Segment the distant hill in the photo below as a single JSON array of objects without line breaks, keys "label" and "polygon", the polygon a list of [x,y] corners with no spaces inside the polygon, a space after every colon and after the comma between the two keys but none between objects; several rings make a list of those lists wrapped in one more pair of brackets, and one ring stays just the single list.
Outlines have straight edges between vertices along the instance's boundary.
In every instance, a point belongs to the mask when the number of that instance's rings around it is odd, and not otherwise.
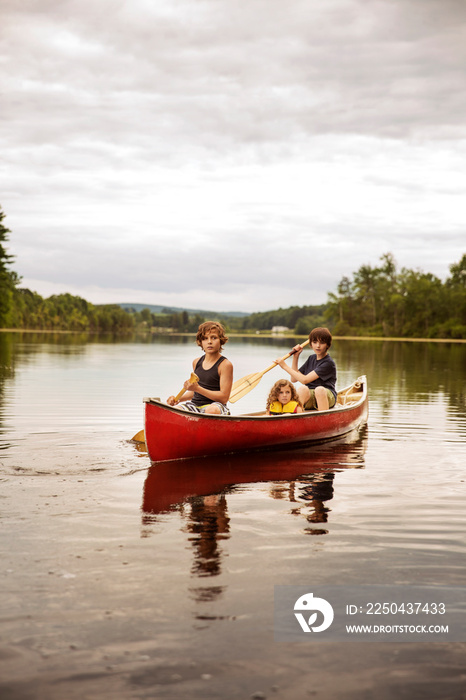
[{"label": "distant hill", "polygon": [[120,303],[117,305],[126,310],[131,310],[137,312],[139,312],[146,308],[155,314],[166,313],[181,313],[185,311],[191,314],[199,314],[203,316],[209,316],[213,318],[218,317],[230,317],[241,318],[249,316],[249,313],[238,311],[225,312],[215,311],[209,311],[201,309],[193,309],[181,307],[176,307],[164,305],[155,305],[139,303]]}]

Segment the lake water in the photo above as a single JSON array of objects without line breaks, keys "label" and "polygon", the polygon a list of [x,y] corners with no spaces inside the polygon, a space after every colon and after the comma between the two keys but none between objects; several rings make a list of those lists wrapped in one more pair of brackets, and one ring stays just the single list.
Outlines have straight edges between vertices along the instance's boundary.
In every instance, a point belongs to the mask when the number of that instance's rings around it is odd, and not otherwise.
[{"label": "lake water", "polygon": [[[338,389],[365,373],[368,378],[370,403],[368,428],[344,441],[293,451],[154,465],[129,439],[143,427],[143,396],[167,396],[180,390],[199,351],[191,337],[157,338],[120,342],[69,335],[0,333],[1,624],[0,629],[0,699],[5,700],[124,700],[136,698],[191,699],[305,698],[450,699],[466,698],[466,643],[280,643],[274,640],[274,585],[370,584],[464,586],[466,581],[466,500],[465,477],[466,411],[466,344],[452,343],[336,340],[330,351],[338,366]],[[239,377],[265,368],[295,344],[285,339],[231,339],[224,349]],[[276,369],[265,375],[258,387],[232,407],[235,414],[263,408],[270,385],[284,373]]]}]

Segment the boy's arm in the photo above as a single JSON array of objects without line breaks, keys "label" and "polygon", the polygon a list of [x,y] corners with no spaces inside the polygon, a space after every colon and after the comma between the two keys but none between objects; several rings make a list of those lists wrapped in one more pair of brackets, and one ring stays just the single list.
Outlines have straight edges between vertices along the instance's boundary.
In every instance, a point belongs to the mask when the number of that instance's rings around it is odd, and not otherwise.
[{"label": "boy's arm", "polygon": [[312,371],[306,375],[299,371],[298,366],[299,358],[304,346],[298,345],[293,348],[295,352],[293,355],[291,368],[288,366],[285,361],[280,358],[276,362],[280,367],[289,373],[293,383],[298,381],[304,384],[308,384],[315,380],[319,377],[316,372]]},{"label": "boy's arm", "polygon": [[[298,381],[303,384],[308,384],[317,379],[318,377],[317,373],[314,370],[309,373],[305,375],[297,369],[293,367],[289,367],[284,360],[279,359],[275,361],[280,367],[289,373],[291,378],[294,383]],[[293,364],[295,364],[294,357],[293,359]]]},{"label": "boy's arm", "polygon": [[292,368],[294,371],[298,371],[298,361],[301,354],[303,350],[303,346],[299,344],[293,348],[294,352],[292,359]]},{"label": "boy's arm", "polygon": [[181,402],[184,402],[192,399],[194,395],[194,391],[185,391],[180,398],[176,401],[175,400],[175,396],[173,395],[169,397],[168,398],[166,402],[169,405],[173,406]]}]

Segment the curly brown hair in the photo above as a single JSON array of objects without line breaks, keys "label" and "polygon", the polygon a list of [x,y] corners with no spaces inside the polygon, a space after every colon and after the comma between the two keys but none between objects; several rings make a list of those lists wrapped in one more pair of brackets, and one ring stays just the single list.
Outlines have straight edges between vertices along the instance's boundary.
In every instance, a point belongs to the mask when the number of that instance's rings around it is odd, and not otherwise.
[{"label": "curly brown hair", "polygon": [[301,408],[303,408],[302,404],[298,397],[296,389],[292,382],[286,379],[280,379],[273,385],[268,396],[266,406],[266,410],[268,410],[273,402],[278,400],[278,396],[281,388],[287,385],[291,390],[291,400],[296,401]]},{"label": "curly brown hair", "polygon": [[222,346],[228,341],[228,337],[226,335],[224,327],[218,322],[204,322],[199,326],[196,337],[196,341],[198,346],[202,347],[202,342],[205,338],[208,333],[213,330],[218,333],[221,345]]}]

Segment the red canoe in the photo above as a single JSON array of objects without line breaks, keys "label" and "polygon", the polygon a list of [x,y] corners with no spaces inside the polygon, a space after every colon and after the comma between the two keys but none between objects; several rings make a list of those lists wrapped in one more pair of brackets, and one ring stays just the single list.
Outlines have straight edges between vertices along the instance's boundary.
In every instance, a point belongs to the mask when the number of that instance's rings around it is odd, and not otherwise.
[{"label": "red canoe", "polygon": [[353,384],[339,392],[336,407],[327,411],[316,411],[272,417],[267,416],[263,413],[245,414],[237,416],[222,416],[191,413],[150,398],[145,398],[145,442],[151,461],[156,462],[230,453],[267,449],[278,446],[318,443],[337,438],[365,424],[368,416],[368,401],[366,376],[361,376]]}]

